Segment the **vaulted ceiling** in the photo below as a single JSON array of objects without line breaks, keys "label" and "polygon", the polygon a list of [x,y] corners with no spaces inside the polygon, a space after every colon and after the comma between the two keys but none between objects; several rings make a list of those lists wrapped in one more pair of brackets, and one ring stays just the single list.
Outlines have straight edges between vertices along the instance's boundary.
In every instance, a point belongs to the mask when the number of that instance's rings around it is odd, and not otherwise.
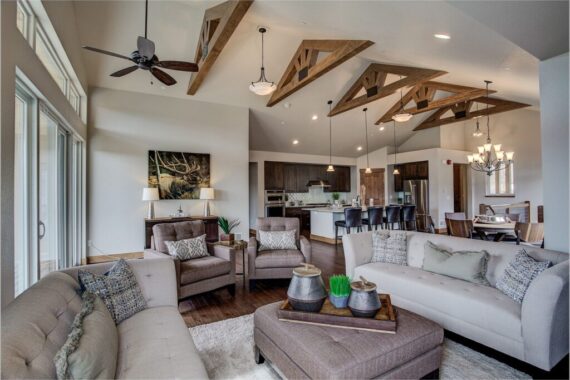
[{"label": "vaulted ceiling", "polygon": [[[250,149],[328,155],[328,145],[321,143],[328,137],[327,100],[339,101],[353,83],[372,62],[420,67],[449,72],[436,81],[481,88],[485,79],[493,79],[497,97],[539,106],[538,59],[448,2],[368,1],[325,2],[321,1],[267,1],[257,0],[251,6],[195,95],[186,95],[190,74],[181,72],[169,72],[179,83],[166,89],[157,83],[150,85],[150,74],[139,70],[122,78],[110,78],[109,74],[126,66],[124,61],[84,51],[89,85],[247,107],[250,109]],[[248,90],[248,84],[259,76],[261,42],[257,30],[260,25],[268,28],[265,38],[265,66],[268,79],[278,82],[301,41],[305,39],[349,39],[374,41],[373,45],[270,108],[265,106],[269,98],[255,95]],[[135,49],[136,36],[144,34],[144,1],[75,1],[81,43],[127,55]],[[149,7],[149,38],[156,43],[156,54],[163,60],[193,60],[200,32],[204,10],[219,3],[207,1],[151,1]],[[359,107],[333,117],[333,154],[354,157],[363,154],[355,149],[364,143],[363,113]],[[391,143],[390,123],[382,133],[373,123],[388,111],[400,97],[397,93],[368,104],[370,146],[373,150]],[[398,141],[403,142],[430,113],[423,113],[398,126]],[[434,38],[435,33],[449,34],[452,39],[442,40]],[[293,138],[301,142],[297,145],[290,144]]]}]

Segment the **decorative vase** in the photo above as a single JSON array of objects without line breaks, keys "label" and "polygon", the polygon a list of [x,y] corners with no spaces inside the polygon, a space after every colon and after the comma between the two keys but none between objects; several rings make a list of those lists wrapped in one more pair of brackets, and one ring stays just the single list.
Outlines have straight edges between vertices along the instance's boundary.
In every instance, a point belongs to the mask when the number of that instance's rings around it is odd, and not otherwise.
[{"label": "decorative vase", "polygon": [[353,316],[358,317],[372,318],[376,315],[377,311],[382,307],[378,297],[376,284],[368,281],[360,275],[361,281],[351,282],[351,292],[348,303],[348,308],[350,309]]},{"label": "decorative vase", "polygon": [[295,310],[310,312],[319,312],[327,296],[327,293],[321,275],[321,270],[313,265],[305,263],[303,267],[298,267],[293,270],[293,275],[287,293],[289,302]]},{"label": "decorative vase", "polygon": [[228,233],[230,234],[221,233],[223,234],[220,234],[220,241],[225,242],[226,242],[229,244],[233,244],[235,237],[236,236],[232,233]]},{"label": "decorative vase", "polygon": [[336,296],[332,294],[329,294],[329,299],[331,303],[335,308],[339,309],[346,308],[348,305],[349,296]]}]

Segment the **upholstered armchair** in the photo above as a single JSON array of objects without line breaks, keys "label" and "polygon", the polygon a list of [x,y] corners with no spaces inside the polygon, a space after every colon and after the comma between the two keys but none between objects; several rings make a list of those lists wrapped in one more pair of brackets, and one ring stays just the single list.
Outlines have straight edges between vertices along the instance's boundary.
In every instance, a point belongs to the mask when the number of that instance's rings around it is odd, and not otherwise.
[{"label": "upholstered armchair", "polygon": [[[311,263],[311,245],[308,239],[300,235],[300,224],[298,218],[268,217],[266,218],[258,218],[256,237],[251,237],[249,241],[248,250],[248,265],[247,278],[251,288],[255,287],[255,280],[262,279],[284,279],[291,278],[293,269],[303,263]],[[295,230],[297,250],[270,250],[258,251],[259,231],[285,231],[288,230]]]},{"label": "upholstered armchair", "polygon": [[145,259],[168,257],[172,259],[175,265],[178,289],[178,300],[191,296],[220,288],[227,287],[231,295],[235,295],[235,250],[226,246],[208,244],[208,251],[210,256],[203,257],[182,261],[175,257],[168,254],[168,250],[165,241],[175,241],[197,237],[205,234],[205,227],[203,221],[184,221],[186,222],[167,223],[154,225],[150,249],[145,250],[144,255]]}]

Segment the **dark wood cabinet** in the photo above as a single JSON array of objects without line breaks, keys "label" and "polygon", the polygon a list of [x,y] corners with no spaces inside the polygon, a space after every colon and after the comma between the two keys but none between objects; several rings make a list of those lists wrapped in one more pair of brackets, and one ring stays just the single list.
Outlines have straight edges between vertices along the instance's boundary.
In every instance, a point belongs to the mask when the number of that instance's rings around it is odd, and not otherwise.
[{"label": "dark wood cabinet", "polygon": [[347,166],[335,166],[335,172],[329,172],[326,171],[328,165],[306,164],[301,164],[265,161],[264,168],[265,190],[283,190],[288,193],[301,192],[308,192],[307,183],[311,180],[319,180],[328,181],[331,186],[324,189],[325,192],[351,192],[351,168]]},{"label": "dark wood cabinet", "polygon": [[189,216],[187,217],[170,217],[150,219],[145,219],[145,249],[151,249],[151,239],[153,235],[152,229],[154,225],[168,223],[172,223],[188,221],[201,221],[205,224],[206,242],[215,242],[219,240],[218,231],[218,216]]},{"label": "dark wood cabinet", "polygon": [[403,183],[404,179],[403,176],[404,170],[403,165],[395,165],[395,169],[397,168],[400,174],[396,175],[397,174],[393,174],[394,182],[394,190],[395,192],[399,192],[403,191]]},{"label": "dark wood cabinet", "polygon": [[285,185],[284,182],[284,164],[280,162],[274,162],[266,161],[264,165],[264,170],[265,190],[284,190]]},{"label": "dark wood cabinet", "polygon": [[416,180],[429,179],[429,165],[428,161],[424,161],[418,162],[407,163],[394,166],[399,169],[400,175],[394,175],[394,191],[399,192],[404,191],[403,184],[405,180]]},{"label": "dark wood cabinet", "polygon": [[350,192],[351,190],[351,171],[350,167],[347,167],[341,166],[337,168],[337,175],[336,184],[337,192]]},{"label": "dark wood cabinet", "polygon": [[290,193],[297,192],[298,188],[297,184],[298,180],[297,174],[298,170],[298,166],[294,164],[284,164],[283,172],[284,182],[284,191]]},{"label": "dark wood cabinet", "polygon": [[297,178],[296,181],[297,185],[296,188],[296,192],[301,193],[308,192],[309,190],[307,186],[308,181],[309,183],[310,177],[310,173],[307,167],[307,165],[303,165],[299,164],[297,165],[296,166],[296,174]]},{"label": "dark wood cabinet", "polygon": [[429,165],[428,161],[418,162],[417,179],[429,179]]}]

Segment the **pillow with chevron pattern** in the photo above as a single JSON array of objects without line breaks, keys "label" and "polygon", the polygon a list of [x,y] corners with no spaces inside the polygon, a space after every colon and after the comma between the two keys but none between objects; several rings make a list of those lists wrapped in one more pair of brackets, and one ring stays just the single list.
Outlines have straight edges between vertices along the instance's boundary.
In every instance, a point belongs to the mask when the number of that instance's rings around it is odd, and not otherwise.
[{"label": "pillow with chevron pattern", "polygon": [[206,241],[206,234],[205,234],[198,237],[176,241],[165,241],[169,254],[176,257],[181,261],[193,259],[202,257],[209,256]]}]

